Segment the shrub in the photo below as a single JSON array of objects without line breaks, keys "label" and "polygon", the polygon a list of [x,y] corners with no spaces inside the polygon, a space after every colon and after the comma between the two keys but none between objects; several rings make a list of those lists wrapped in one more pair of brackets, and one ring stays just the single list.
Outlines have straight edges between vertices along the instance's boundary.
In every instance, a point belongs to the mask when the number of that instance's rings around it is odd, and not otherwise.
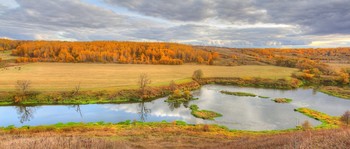
[{"label": "shrub", "polygon": [[341,117],[341,118],[339,119],[347,125],[349,125],[350,123],[350,111],[346,111]]},{"label": "shrub", "polygon": [[195,71],[194,72],[192,76],[192,77],[194,80],[198,80],[202,78],[203,78],[204,75],[202,70],[200,69],[199,69]]},{"label": "shrub", "polygon": [[302,125],[302,129],[304,130],[308,130],[312,129],[312,124],[307,120],[303,122]]}]

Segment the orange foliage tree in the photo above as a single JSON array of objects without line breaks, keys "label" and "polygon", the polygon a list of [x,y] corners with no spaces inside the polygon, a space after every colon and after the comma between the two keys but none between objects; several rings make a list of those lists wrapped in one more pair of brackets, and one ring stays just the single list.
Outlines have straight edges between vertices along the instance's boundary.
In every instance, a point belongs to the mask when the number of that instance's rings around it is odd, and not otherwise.
[{"label": "orange foliage tree", "polygon": [[215,52],[209,52],[193,48],[192,46],[188,45],[173,43],[149,42],[127,42],[105,41],[83,42],[71,42],[49,41],[25,41],[18,45],[15,50],[12,51],[12,55],[19,56],[21,57],[17,59],[17,62],[30,62],[34,61],[49,62],[90,62],[115,63],[138,64],[156,64],[179,65],[185,63],[189,63],[196,62],[201,63],[206,62],[212,65],[214,60],[219,58],[219,54]]}]

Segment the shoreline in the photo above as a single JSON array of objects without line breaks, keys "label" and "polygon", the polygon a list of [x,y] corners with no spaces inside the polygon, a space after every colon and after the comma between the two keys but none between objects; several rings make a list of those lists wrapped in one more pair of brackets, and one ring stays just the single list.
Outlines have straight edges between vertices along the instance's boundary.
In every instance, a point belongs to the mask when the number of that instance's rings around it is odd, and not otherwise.
[{"label": "shoreline", "polygon": [[[136,103],[152,101],[156,99],[168,96],[172,93],[170,86],[162,86],[154,87],[155,86],[146,88],[145,93],[141,94],[140,89],[126,89],[115,91],[81,91],[75,96],[71,91],[39,92],[32,91],[23,96],[15,92],[2,92],[2,96],[0,98],[0,106],[24,106],[47,105],[65,105],[108,104]],[[244,87],[263,88],[269,89],[288,90],[298,89],[303,87],[316,89],[317,91],[336,97],[344,99],[349,99],[349,96],[342,95],[335,91],[324,90],[324,87],[318,88],[314,86],[304,86],[300,80],[292,78],[293,79],[275,79],[253,78],[238,78],[213,77],[209,78],[204,78],[185,83],[176,84],[178,90],[187,90],[192,91],[200,88],[204,85],[210,84],[225,85]],[[15,102],[16,97],[25,98],[19,102]],[[343,89],[343,88],[336,86],[330,86],[333,88]]]}]

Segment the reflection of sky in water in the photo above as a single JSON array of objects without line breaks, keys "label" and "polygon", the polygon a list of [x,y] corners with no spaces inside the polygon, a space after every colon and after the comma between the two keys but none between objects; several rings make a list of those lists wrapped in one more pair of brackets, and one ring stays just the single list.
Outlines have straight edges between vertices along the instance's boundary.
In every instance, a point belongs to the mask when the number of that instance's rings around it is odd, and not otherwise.
[{"label": "reflection of sky in water", "polygon": [[[210,85],[206,85],[199,90],[194,91],[194,95],[200,99],[191,102],[187,105],[196,104],[202,109],[215,111],[223,114],[223,117],[216,118],[214,121],[204,120],[193,117],[190,113],[191,111],[183,105],[176,105],[163,102],[167,98],[162,98],[154,101],[145,103],[121,104],[82,105],[80,106],[49,106],[27,107],[0,107],[0,126],[7,126],[13,124],[17,126],[28,125],[54,124],[60,122],[95,122],[99,121],[112,122],[118,122],[128,120],[141,120],[142,116],[146,121],[160,121],[165,120],[167,121],[182,120],[192,124],[206,123],[223,125],[232,129],[255,130],[265,130],[293,128],[298,123],[308,120],[315,125],[321,123],[292,110],[295,108],[302,107],[307,107],[333,115],[340,115],[350,108],[350,101],[329,96],[322,93],[314,93],[311,89],[306,90],[300,89],[296,90],[286,91],[267,89],[243,88],[230,86]],[[284,97],[293,99],[293,102],[288,104],[279,104],[275,103],[269,99],[262,99],[255,97],[240,97],[221,94],[221,90],[248,92],[273,98]],[[23,124],[19,121],[25,119]]]}]

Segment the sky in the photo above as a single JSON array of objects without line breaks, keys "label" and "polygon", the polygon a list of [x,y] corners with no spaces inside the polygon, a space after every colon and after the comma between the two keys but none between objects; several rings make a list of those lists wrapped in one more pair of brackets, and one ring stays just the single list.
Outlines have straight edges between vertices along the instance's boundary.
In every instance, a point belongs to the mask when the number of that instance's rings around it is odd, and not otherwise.
[{"label": "sky", "polygon": [[173,42],[198,45],[245,48],[250,47],[343,47],[350,46],[350,0],[89,0],[88,0],[0,0],[0,38],[5,38],[23,40],[54,40],[77,41],[108,40]]}]

